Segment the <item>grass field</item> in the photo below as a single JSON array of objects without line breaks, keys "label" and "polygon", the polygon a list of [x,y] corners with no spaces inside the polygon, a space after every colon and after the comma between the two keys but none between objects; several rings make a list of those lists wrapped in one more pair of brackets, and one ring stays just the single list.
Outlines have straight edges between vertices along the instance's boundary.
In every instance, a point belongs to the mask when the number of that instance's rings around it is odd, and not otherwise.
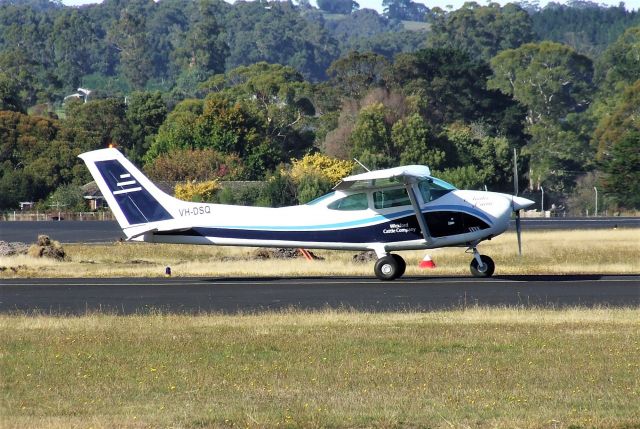
[{"label": "grass field", "polygon": [[[225,277],[240,276],[373,275],[373,263],[355,263],[352,259],[354,252],[316,251],[326,260],[309,262],[303,259],[291,260],[256,260],[252,256],[255,249],[226,247],[135,243],[101,245],[64,245],[69,258],[63,262],[27,257],[0,257],[0,278],[19,277],[102,277],[125,276],[162,276],[166,266],[171,266],[174,276],[208,276]],[[496,274],[578,274],[582,273],[615,274],[640,273],[640,229],[618,229],[614,230],[568,231],[528,231],[523,233],[523,257],[517,257],[517,241],[514,233],[507,233],[479,245],[479,251],[494,258],[496,265]],[[408,262],[407,275],[469,275],[470,255],[465,253],[463,248],[449,248],[429,251],[437,266],[436,270],[422,270],[417,267],[426,251],[399,252]]]},{"label": "grass field", "polygon": [[94,315],[77,318],[37,316],[0,316],[0,424],[3,428],[70,427],[121,428],[171,427],[180,428],[236,427],[386,427],[487,428],[640,428],[640,309],[577,309],[561,310],[475,309],[448,312],[376,314],[341,312],[248,314],[239,316],[203,315],[194,317],[175,315],[130,316]]}]

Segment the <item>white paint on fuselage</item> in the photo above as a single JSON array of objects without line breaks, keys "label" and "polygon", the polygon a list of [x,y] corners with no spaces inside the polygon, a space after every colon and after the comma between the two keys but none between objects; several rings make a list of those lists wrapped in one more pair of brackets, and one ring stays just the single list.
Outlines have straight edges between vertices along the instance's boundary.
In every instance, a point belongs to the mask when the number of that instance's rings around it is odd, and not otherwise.
[{"label": "white paint on fuselage", "polygon": [[[353,192],[337,192],[316,204],[276,208],[254,207],[214,204],[186,203],[192,207],[184,206],[178,219],[156,223],[161,230],[164,223],[168,224],[167,229],[218,228],[277,231],[282,230],[336,230],[388,223],[396,217],[410,216],[413,212],[411,206],[405,206],[379,210],[370,209],[349,211],[333,210],[326,207],[332,202]],[[133,239],[139,241],[261,247],[299,247],[313,249],[360,250],[376,249],[382,246],[387,251],[427,249],[448,246],[469,245],[500,234],[508,228],[512,210],[510,195],[498,193],[479,191],[454,190],[433,201],[424,203],[419,195],[421,211],[465,211],[472,214],[482,213],[484,219],[489,221],[490,228],[451,236],[433,238],[428,242],[422,239],[382,243],[378,242],[360,243],[267,240],[179,235],[166,236],[149,233]]]}]

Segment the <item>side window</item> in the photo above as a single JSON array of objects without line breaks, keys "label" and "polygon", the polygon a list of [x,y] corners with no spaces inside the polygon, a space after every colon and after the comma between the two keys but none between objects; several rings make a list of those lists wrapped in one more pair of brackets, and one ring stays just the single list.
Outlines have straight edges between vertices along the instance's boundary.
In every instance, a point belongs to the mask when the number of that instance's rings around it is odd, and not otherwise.
[{"label": "side window", "polygon": [[437,199],[457,188],[452,185],[439,179],[434,178],[430,178],[419,182],[419,189],[422,195],[423,201],[426,203]]},{"label": "side window", "polygon": [[393,189],[378,191],[373,192],[374,206],[377,209],[381,209],[401,206],[410,205],[411,203],[409,197],[405,188],[401,188],[397,189]]},{"label": "side window", "polygon": [[431,198],[429,186],[427,179],[423,181],[419,182],[419,189],[421,193],[423,201],[426,203],[431,201]]},{"label": "side window", "polygon": [[327,206],[329,209],[338,210],[342,210],[346,211],[351,210],[363,210],[368,209],[368,202],[366,193],[356,193],[337,200],[331,203]]}]

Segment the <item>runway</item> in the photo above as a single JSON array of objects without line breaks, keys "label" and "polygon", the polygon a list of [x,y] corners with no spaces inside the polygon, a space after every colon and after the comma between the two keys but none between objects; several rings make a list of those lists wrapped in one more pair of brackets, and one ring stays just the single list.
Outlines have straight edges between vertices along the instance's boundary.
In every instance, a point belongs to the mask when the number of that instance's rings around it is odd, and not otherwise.
[{"label": "runway", "polygon": [[[15,221],[0,221],[0,240],[11,242],[16,241],[30,243],[36,241],[38,234],[44,234],[63,243],[93,243],[114,242],[125,237],[117,223],[113,221],[43,221],[37,222]],[[522,230],[588,229],[640,228],[640,217],[592,217],[590,218],[522,218]],[[510,227],[511,231],[515,230],[515,220]]]},{"label": "runway", "polygon": [[498,276],[488,279],[460,277],[409,277],[391,282],[382,282],[373,278],[260,278],[250,279],[176,278],[57,279],[12,279],[0,281],[0,313],[39,313],[57,315],[79,315],[96,312],[119,314],[143,314],[152,312],[183,313],[191,314],[215,312],[232,314],[290,309],[309,310],[336,309],[350,309],[375,312],[396,311],[424,311],[463,308],[475,306],[504,306],[558,308],[574,306],[589,307],[603,306],[618,307],[640,307],[640,275],[588,275],[548,276]]}]

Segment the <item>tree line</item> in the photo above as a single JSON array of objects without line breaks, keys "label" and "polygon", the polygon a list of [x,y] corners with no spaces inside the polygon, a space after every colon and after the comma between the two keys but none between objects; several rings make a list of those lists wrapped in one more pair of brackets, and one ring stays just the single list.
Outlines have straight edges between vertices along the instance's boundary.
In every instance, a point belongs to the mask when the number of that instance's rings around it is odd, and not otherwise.
[{"label": "tree line", "polygon": [[[435,174],[462,187],[513,192],[512,150],[519,152],[521,192],[535,194],[541,186],[558,202],[579,213],[594,206],[589,190],[601,186],[611,207],[640,208],[640,127],[635,116],[640,94],[640,31],[638,14],[620,7],[606,8],[585,2],[541,8],[527,3],[505,5],[469,3],[455,11],[422,8],[408,0],[384,0],[385,14],[359,8],[356,2],[319,2],[319,10],[304,2],[237,2],[234,6],[218,0],[106,1],[99,5],[71,8],[42,0],[2,2],[0,15],[0,208],[14,208],[19,201],[60,198],[90,179],[76,156],[82,152],[115,144],[156,179],[174,181],[263,180],[260,189],[246,190],[241,202],[280,205],[307,201],[331,188],[335,179],[327,176],[328,166],[355,157],[373,169],[413,163],[430,165]],[[79,86],[92,91],[62,100]],[[403,19],[420,20],[425,24],[414,29]]]}]

